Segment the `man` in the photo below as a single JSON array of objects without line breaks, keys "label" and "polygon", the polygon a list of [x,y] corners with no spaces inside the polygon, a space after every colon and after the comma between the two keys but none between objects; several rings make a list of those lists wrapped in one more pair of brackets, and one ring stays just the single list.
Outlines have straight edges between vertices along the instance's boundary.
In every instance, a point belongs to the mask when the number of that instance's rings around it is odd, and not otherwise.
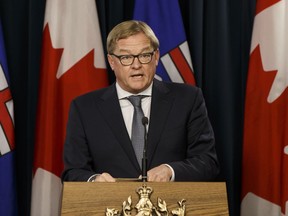
[{"label": "man", "polygon": [[[147,180],[160,182],[175,181],[206,181],[213,180],[219,172],[213,131],[207,113],[204,100],[200,89],[189,85],[173,83],[166,83],[153,79],[159,59],[159,42],[152,30],[146,23],[132,20],[123,22],[114,27],[107,37],[107,43],[108,59],[110,66],[115,73],[116,83],[106,88],[89,93],[75,99],[71,104],[67,128],[67,135],[64,148],[64,161],[65,167],[62,177],[62,181],[80,181],[113,182],[120,178],[141,178],[141,163],[137,158],[138,154],[132,144],[134,126],[132,125],[135,109],[130,99],[132,95],[142,95],[141,104],[144,114],[148,119],[147,152]],[[143,146],[139,149],[143,151]]]}]

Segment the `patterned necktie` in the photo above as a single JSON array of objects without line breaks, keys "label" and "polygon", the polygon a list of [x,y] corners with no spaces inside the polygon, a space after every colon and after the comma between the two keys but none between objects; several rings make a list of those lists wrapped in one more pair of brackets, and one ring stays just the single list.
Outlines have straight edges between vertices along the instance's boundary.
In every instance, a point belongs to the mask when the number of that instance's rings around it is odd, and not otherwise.
[{"label": "patterned necktie", "polygon": [[139,95],[135,95],[137,96],[131,96],[127,98],[131,103],[134,107],[134,113],[133,117],[132,130],[131,139],[134,150],[139,164],[142,169],[142,160],[143,156],[144,140],[144,127],[142,123],[142,119],[144,116],[144,114],[141,105],[141,99],[147,96]]}]

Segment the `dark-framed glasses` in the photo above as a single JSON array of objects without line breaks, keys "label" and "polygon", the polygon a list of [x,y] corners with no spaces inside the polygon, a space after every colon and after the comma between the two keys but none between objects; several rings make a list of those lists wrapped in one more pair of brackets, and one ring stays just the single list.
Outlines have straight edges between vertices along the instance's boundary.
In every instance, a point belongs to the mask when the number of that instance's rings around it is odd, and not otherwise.
[{"label": "dark-framed glasses", "polygon": [[136,55],[121,55],[109,54],[117,57],[120,61],[120,63],[124,66],[128,66],[132,65],[136,57],[140,63],[143,64],[147,64],[151,62],[153,56],[155,51],[152,52],[147,53],[143,53]]}]

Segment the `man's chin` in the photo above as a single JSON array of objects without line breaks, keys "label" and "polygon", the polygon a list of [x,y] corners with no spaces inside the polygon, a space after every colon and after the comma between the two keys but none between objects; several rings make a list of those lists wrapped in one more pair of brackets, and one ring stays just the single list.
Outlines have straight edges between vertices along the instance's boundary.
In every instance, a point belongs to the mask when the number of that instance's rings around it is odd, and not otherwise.
[{"label": "man's chin", "polygon": [[131,85],[130,88],[129,92],[134,93],[132,94],[137,94],[143,91],[147,88],[146,85]]}]

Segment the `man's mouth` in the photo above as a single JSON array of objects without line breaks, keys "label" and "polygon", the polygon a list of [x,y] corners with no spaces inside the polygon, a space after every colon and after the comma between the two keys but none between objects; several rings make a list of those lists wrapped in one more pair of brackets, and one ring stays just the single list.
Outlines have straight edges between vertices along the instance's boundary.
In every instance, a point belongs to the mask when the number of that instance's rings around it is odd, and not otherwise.
[{"label": "man's mouth", "polygon": [[133,78],[142,77],[143,77],[143,74],[135,74],[130,76]]}]

